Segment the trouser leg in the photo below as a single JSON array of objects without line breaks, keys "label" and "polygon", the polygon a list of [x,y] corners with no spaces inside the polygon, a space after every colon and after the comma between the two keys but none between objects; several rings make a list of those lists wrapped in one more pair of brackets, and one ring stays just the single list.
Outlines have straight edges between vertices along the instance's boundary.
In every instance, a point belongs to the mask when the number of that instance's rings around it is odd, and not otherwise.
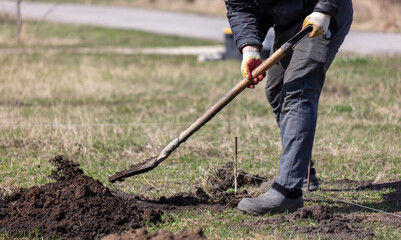
[{"label": "trouser leg", "polygon": [[[269,70],[267,84],[272,84],[266,87],[266,95],[275,114],[277,122],[280,128],[280,133],[283,150],[280,160],[280,166],[279,168],[280,176],[277,182],[288,189],[301,188],[302,184],[302,180],[306,174],[309,160],[311,155],[317,120],[318,102],[325,78],[325,75],[348,31],[352,20],[352,6],[340,12],[344,16],[340,16],[333,29],[332,36],[324,36],[312,39],[306,38],[296,47],[291,55],[285,57],[280,63]],[[276,31],[276,40],[277,46],[283,39],[287,39],[301,29],[301,23],[300,23],[287,31]]]}]

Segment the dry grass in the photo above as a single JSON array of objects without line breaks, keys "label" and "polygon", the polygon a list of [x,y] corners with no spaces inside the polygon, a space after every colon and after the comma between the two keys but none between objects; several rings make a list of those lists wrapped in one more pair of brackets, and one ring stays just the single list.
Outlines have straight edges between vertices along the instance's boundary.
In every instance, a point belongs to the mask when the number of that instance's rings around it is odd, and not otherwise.
[{"label": "dry grass", "polygon": [[394,32],[401,32],[401,1],[397,0],[353,0],[355,14],[353,28],[360,30],[367,30],[371,31],[374,30]]},{"label": "dry grass", "polygon": [[[217,62],[198,64],[190,57],[84,55],[68,54],[36,54],[26,55],[1,56],[3,73],[0,84],[2,125],[13,124],[21,125],[108,123],[190,123],[231,87],[231,79],[240,79],[237,62]],[[342,176],[354,179],[376,179],[387,180],[401,177],[397,171],[401,153],[398,144],[400,137],[399,125],[401,104],[397,96],[401,95],[400,76],[393,72],[400,67],[399,59],[357,59],[340,58],[330,72],[321,102],[319,123],[314,154],[321,178],[334,179]],[[187,125],[144,125],[56,127],[37,126],[25,127],[5,127],[0,135],[3,157],[2,164],[3,170],[2,186],[27,186],[48,181],[46,174],[51,170],[46,160],[54,154],[62,153],[81,163],[87,172],[104,181],[113,171],[123,169],[134,163],[155,155]],[[233,158],[233,136],[240,136],[241,168],[270,177],[276,175],[280,150],[279,133],[261,88],[245,92],[209,124],[199,131],[184,144],[161,166],[147,175],[149,181],[156,181],[155,185],[169,193],[191,188],[191,184],[170,185],[171,180],[179,182],[184,179],[198,182],[210,166],[216,166]],[[134,192],[139,191],[143,180],[133,178],[118,186]],[[231,125],[230,133],[227,132],[227,124],[216,124],[227,120],[230,111],[230,121],[244,123]]]}]

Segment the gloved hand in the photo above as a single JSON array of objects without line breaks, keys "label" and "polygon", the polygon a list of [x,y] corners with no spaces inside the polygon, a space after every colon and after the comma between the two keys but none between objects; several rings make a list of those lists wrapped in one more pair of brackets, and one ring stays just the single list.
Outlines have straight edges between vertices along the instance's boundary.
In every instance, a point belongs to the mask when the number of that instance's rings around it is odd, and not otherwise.
[{"label": "gloved hand", "polygon": [[303,30],[307,25],[312,25],[313,29],[311,33],[310,33],[308,37],[310,38],[314,38],[325,34],[328,30],[330,22],[331,17],[330,15],[319,12],[314,12],[312,13],[306,17],[303,23]]},{"label": "gloved hand", "polygon": [[[241,72],[243,77],[248,79],[251,80],[252,76],[252,71],[259,66],[262,62],[260,54],[258,51],[244,51],[243,53],[243,57],[241,67]],[[248,87],[252,89],[266,76],[266,73],[263,73],[252,80],[252,82]]]}]

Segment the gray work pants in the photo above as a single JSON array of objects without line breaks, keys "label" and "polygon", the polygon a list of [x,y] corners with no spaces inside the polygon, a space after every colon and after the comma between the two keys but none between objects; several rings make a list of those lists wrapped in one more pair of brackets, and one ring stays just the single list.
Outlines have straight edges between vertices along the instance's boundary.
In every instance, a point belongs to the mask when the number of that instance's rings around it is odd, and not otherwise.
[{"label": "gray work pants", "polygon": [[[352,20],[353,13],[351,0],[343,0],[339,9],[338,15],[333,17],[330,26],[329,31],[326,35],[315,38],[306,38],[296,46],[292,54],[289,54],[278,63],[268,70],[268,77],[265,90],[267,98],[272,108],[279,126],[283,151],[280,160],[279,172],[280,174],[277,183],[289,189],[302,188],[302,181],[306,174],[309,160],[311,156],[317,120],[319,97],[325,81],[326,73],[346,35],[348,34]],[[284,30],[275,28],[275,40],[272,52],[276,50],[286,41],[302,29],[302,21],[297,24]]]}]

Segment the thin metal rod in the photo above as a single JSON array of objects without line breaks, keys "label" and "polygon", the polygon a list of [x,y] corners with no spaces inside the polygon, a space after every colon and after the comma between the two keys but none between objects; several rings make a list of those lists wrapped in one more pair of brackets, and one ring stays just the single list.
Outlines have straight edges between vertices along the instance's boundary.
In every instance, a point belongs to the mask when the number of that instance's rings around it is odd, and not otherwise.
[{"label": "thin metal rod", "polygon": [[308,170],[307,177],[307,190],[309,193],[310,181],[311,167],[311,158],[309,158]]},{"label": "thin metal rod", "polygon": [[237,184],[237,179],[238,173],[237,175],[238,169],[238,160],[237,156],[238,150],[238,138],[236,135],[235,140],[235,158],[234,175],[234,182],[235,192],[237,192],[237,188],[238,182]]}]

